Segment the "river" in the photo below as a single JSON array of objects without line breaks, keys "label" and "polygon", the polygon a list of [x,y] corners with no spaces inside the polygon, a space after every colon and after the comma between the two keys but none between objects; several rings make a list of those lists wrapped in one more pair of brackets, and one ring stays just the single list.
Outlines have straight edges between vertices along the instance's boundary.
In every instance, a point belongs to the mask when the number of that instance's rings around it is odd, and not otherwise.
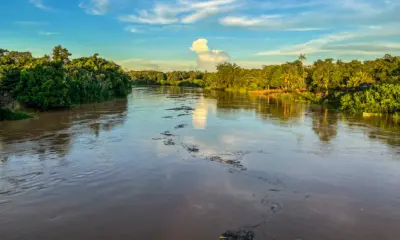
[{"label": "river", "polygon": [[256,239],[297,240],[341,239],[346,240],[400,239],[400,126],[388,118],[356,118],[328,111],[324,107],[280,101],[261,97],[188,88],[151,87],[147,88],[134,88],[128,98],[102,103],[84,105],[68,110],[38,113],[38,118],[11,122],[0,122],[0,239],[97,239],[119,239],[207,240],[216,239],[227,230],[254,228]]}]

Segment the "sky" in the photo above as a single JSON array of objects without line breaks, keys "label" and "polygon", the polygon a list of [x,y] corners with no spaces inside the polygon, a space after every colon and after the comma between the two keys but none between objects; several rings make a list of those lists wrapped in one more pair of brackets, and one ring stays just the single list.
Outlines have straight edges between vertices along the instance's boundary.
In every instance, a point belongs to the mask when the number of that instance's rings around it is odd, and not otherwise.
[{"label": "sky", "polygon": [[168,71],[177,70],[214,70],[216,64],[229,61],[247,68],[258,68],[264,65],[277,64],[296,60],[300,54],[306,54],[306,63],[311,63],[318,59],[333,58],[345,61],[374,59],[387,54],[400,55],[400,0],[1,0],[0,5],[1,12],[0,29],[0,48],[22,51],[30,51],[36,56],[50,54],[53,47],[60,44],[71,52],[73,57],[89,56],[98,53],[103,57],[114,61],[127,69]]}]

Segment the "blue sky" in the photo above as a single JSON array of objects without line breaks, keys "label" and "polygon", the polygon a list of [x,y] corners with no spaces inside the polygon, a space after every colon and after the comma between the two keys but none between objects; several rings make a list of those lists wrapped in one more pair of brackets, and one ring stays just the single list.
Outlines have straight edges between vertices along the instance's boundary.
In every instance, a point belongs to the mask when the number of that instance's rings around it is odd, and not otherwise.
[{"label": "blue sky", "polygon": [[5,0],[0,3],[2,14],[0,25],[0,47],[12,50],[30,51],[37,56],[50,53],[54,46],[60,44],[69,49],[75,57],[97,53],[116,62],[129,69],[188,70],[212,70],[215,64],[225,61],[235,62],[244,67],[253,67],[295,60],[300,53],[306,54],[309,64],[319,58],[330,58],[346,60],[357,59],[362,60],[380,57],[387,53],[400,56],[400,0],[234,0]]}]

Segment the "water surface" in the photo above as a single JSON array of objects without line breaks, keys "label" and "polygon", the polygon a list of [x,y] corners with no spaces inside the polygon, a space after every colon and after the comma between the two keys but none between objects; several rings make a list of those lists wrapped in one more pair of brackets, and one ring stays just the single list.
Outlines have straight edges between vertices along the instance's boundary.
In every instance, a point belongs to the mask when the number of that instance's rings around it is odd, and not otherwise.
[{"label": "water surface", "polygon": [[229,93],[165,87],[161,88],[135,88],[127,100],[85,105],[69,110],[40,113],[36,119],[0,123],[0,239],[163,239],[167,240],[186,239],[196,240],[217,239],[222,232],[260,224],[255,230],[257,239],[285,240],[356,239],[400,239],[400,126],[387,118],[359,119],[331,112],[321,107]]}]

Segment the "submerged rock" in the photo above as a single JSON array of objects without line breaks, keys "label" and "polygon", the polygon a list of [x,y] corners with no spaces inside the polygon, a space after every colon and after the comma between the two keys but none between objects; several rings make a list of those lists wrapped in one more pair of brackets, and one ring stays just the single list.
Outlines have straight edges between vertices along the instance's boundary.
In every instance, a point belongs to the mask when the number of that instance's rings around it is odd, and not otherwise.
[{"label": "submerged rock", "polygon": [[189,113],[186,113],[182,114],[178,114],[177,117],[186,116],[191,115]]},{"label": "submerged rock", "polygon": [[250,230],[246,230],[230,231],[228,230],[220,236],[220,239],[233,240],[255,240],[255,236],[254,232]]},{"label": "submerged rock", "polygon": [[191,146],[184,145],[184,146],[189,153],[197,153],[199,152],[199,148],[198,147],[194,145],[189,145]]},{"label": "submerged rock", "polygon": [[194,111],[195,109],[191,107],[187,106],[182,106],[180,107],[179,107],[167,109],[165,110],[174,111]]},{"label": "submerged rock", "polygon": [[189,125],[185,124],[180,124],[176,126],[175,125],[175,129],[180,129],[185,127]]},{"label": "submerged rock", "polygon": [[166,139],[168,140],[164,140],[164,145],[175,145],[175,142],[171,139]]},{"label": "submerged rock", "polygon": [[165,132],[159,134],[166,136],[176,136],[169,131],[165,131]]}]

